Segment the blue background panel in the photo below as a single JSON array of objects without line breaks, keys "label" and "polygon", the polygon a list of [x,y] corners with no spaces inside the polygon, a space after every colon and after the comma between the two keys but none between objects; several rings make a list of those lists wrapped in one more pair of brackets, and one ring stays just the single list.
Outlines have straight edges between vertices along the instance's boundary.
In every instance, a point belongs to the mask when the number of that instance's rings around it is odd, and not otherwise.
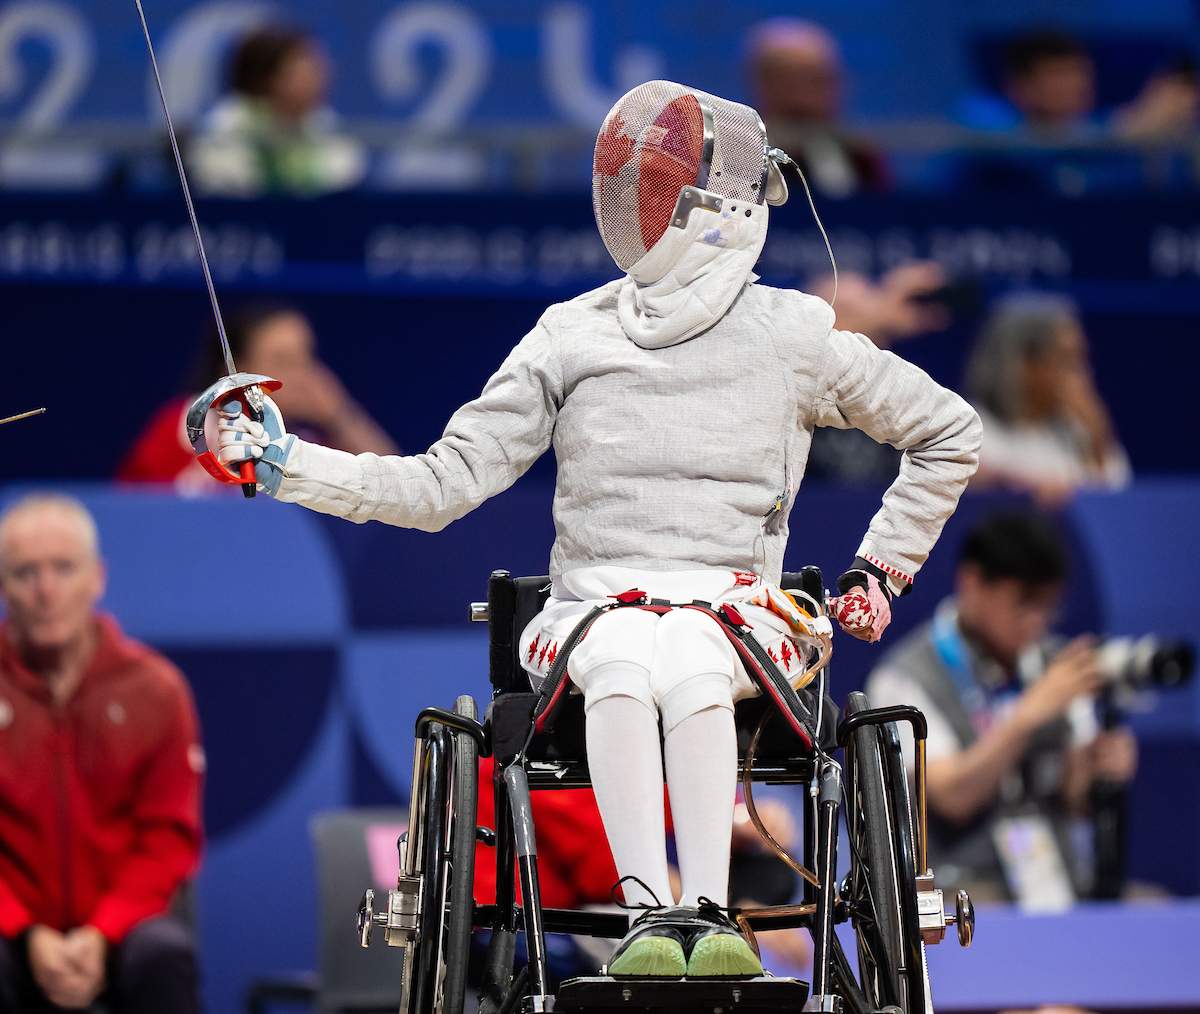
[{"label": "blue background panel", "polygon": [[[156,644],[266,643],[299,644],[335,641],[345,629],[347,613],[341,575],[336,561],[311,514],[302,508],[278,503],[263,494],[246,503],[241,495],[182,499],[167,491],[117,490],[97,486],[59,487],[82,500],[96,518],[102,554],[109,563],[108,586],[101,607],[115,614],[128,634]],[[22,495],[37,492],[41,486],[9,486],[0,497],[0,510]]]}]

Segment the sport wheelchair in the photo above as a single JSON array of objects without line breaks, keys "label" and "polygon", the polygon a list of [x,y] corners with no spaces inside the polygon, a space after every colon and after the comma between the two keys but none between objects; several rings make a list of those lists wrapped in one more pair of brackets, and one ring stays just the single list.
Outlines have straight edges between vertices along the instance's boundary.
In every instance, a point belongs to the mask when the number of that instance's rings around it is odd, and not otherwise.
[{"label": "sport wheelchair", "polygon": [[[649,1010],[782,1010],[904,1014],[932,1011],[924,946],[940,942],[952,923],[962,946],[970,945],[975,917],[967,893],[958,891],[955,914],[948,914],[925,861],[925,717],[908,706],[871,709],[863,693],[851,693],[844,719],[824,692],[825,675],[800,694],[813,708],[812,749],[806,750],[764,695],[736,705],[742,783],[748,809],[768,845],[804,879],[801,904],[730,910],[754,947],[756,931],[806,926],[814,938],[813,984],[765,975],[756,979],[656,980],[600,976],[566,979],[552,992],[545,937],[550,932],[620,939],[629,928],[626,915],[542,908],[529,792],[588,786],[581,696],[564,698],[552,728],[530,735],[537,698],[518,659],[518,637],[549,596],[549,579],[496,572],[489,579],[487,603],[472,603],[471,618],[489,623],[490,678],[495,692],[482,724],[470,696],[459,697],[452,711],[429,707],[417,717],[409,829],[399,840],[400,869],[397,886],[378,907],[373,889],[365,893],[358,912],[359,940],[368,947],[375,927],[382,927],[388,944],[405,948],[400,1014],[463,1014],[472,929],[491,930],[479,1002],[480,1014]],[[807,785],[803,858],[797,862],[769,838],[754,812],[752,782]],[[476,841],[495,846],[496,904],[477,904],[473,896]],[[495,757],[495,829],[476,827],[479,756]],[[825,593],[816,567],[783,576],[782,587],[803,593],[824,609]],[[895,723],[909,722],[917,745],[915,814]],[[851,855],[848,875],[836,883],[839,810],[844,806]],[[851,921],[857,944],[857,976],[833,927]],[[514,974],[517,933],[524,932],[528,962]],[[846,772],[830,753],[842,747]]]}]

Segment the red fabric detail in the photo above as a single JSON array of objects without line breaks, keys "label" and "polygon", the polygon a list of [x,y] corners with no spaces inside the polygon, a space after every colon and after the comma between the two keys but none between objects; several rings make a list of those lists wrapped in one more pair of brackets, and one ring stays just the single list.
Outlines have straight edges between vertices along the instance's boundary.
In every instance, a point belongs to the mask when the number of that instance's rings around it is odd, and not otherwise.
[{"label": "red fabric detail", "polygon": [[172,482],[196,460],[194,452],[181,433],[182,420],[193,399],[185,395],[173,399],[158,409],[136,439],[118,468],[116,476],[119,480],[141,482]]},{"label": "red fabric detail", "polygon": [[535,638],[529,647],[526,662],[531,664],[537,652],[540,639],[540,634],[534,637]]},{"label": "red fabric detail", "polygon": [[753,573],[733,571],[736,586],[752,586],[757,580],[757,576]]},{"label": "red fabric detail", "polygon": [[558,646],[557,642],[555,642],[546,657],[546,662],[548,665],[552,665],[557,654]]},{"label": "red fabric detail", "polygon": [[748,625],[738,610],[729,604],[725,604],[720,608],[730,622],[739,626],[748,626]]},{"label": "red fabric detail", "polygon": [[644,601],[647,598],[646,593],[636,589],[631,589],[619,594],[607,596],[625,605],[628,605]]},{"label": "red fabric detail", "polygon": [[790,671],[790,662],[794,654],[786,638],[782,643],[780,655],[786,671]]},{"label": "red fabric detail", "polygon": [[539,659],[538,663],[539,667],[545,663],[548,650],[549,650],[550,644],[548,639],[542,646],[539,655]]},{"label": "red fabric detail", "polygon": [[863,555],[862,559],[884,571],[886,573],[898,578],[908,584],[913,584],[913,578],[902,571],[885,563],[877,558],[869,555]]},{"label": "red fabric detail", "polygon": [[113,619],[99,619],[99,643],[78,690],[65,706],[55,710],[44,682],[25,667],[10,640],[7,622],[0,627],[0,694],[12,708],[12,721],[0,736],[0,907],[0,934],[11,938],[35,922],[63,930],[87,923],[99,929],[111,943],[119,942],[134,924],[165,911],[176,888],[196,867],[202,836],[200,811],[202,754],[195,710],[186,681],[170,662],[150,649],[124,636]]},{"label": "red fabric detail", "polygon": [[[538,870],[541,899],[544,907],[574,909],[589,904],[610,904],[610,891],[618,877],[593,791],[587,788],[538,791],[530,793],[538,852]],[[474,894],[477,904],[495,903],[495,852],[480,844],[476,851]],[[487,758],[480,761],[479,793],[477,823],[482,826],[495,828],[493,759]],[[672,832],[671,813],[668,805],[665,815],[668,835]]]},{"label": "red fabric detail", "polygon": [[640,174],[638,188],[638,210],[642,241],[647,251],[653,247],[666,230],[683,186],[696,184],[702,157],[704,132],[703,114],[696,96],[688,94],[672,100],[646,130],[640,156]]},{"label": "red fabric detail", "polygon": [[768,655],[771,659],[771,660],[777,664],[780,662],[780,659],[771,648],[768,647],[767,650]]}]

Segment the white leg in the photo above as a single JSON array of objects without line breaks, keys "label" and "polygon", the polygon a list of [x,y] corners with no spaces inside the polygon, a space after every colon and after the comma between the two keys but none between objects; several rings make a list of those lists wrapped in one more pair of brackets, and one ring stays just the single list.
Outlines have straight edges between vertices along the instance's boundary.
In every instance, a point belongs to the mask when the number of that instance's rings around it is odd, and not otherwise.
[{"label": "white leg", "polygon": [[[586,733],[588,761],[593,788],[619,875],[639,877],[656,896],[659,904],[670,905],[672,901],[666,854],[662,766],[657,713],[640,700],[625,696],[612,696],[593,701],[588,708]],[[627,904],[654,904],[656,899],[631,881],[622,886]]]},{"label": "white leg", "polygon": [[703,896],[722,906],[727,904],[730,853],[737,774],[737,747],[733,711],[718,706],[705,709],[682,720],[667,734],[665,741],[666,770],[682,884],[682,904],[694,907]]}]

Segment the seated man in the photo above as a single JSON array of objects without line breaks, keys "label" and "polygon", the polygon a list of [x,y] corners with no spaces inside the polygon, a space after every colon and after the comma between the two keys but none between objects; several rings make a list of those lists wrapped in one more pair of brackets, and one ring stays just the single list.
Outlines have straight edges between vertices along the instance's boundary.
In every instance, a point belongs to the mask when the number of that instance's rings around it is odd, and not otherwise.
[{"label": "seated man", "polygon": [[25,1012],[88,1008],[102,994],[109,1010],[123,1014],[187,1014],[199,1010],[195,952],[188,930],[165,914],[175,892],[195,868],[201,842],[200,797],[204,761],[192,699],[184,678],[165,658],[124,636],[112,618],[94,612],[106,584],[93,519],[82,505],[68,497],[39,495],[21,500],[0,516],[0,593],[7,615],[0,629],[0,1010]]},{"label": "seated man", "polygon": [[[869,678],[866,692],[874,707],[911,703],[925,713],[927,722],[928,857],[942,888],[967,887],[975,900],[1003,900],[1018,895],[1030,872],[1018,843],[1037,843],[1050,858],[1038,880],[1044,898],[1050,890],[1045,877],[1055,880],[1054,896],[1067,899],[1088,885],[1071,846],[1071,818],[1086,813],[1089,786],[1097,780],[1129,782],[1136,768],[1136,741],[1127,729],[1098,731],[1091,697],[1101,685],[1101,668],[1091,639],[1082,636],[1065,644],[1046,635],[1060,600],[1068,560],[1060,538],[1049,524],[1030,515],[999,515],[986,520],[967,536],[957,574],[955,596],[940,603],[934,617],[892,648]],[[912,767],[911,737],[901,725],[908,763]]]}]

